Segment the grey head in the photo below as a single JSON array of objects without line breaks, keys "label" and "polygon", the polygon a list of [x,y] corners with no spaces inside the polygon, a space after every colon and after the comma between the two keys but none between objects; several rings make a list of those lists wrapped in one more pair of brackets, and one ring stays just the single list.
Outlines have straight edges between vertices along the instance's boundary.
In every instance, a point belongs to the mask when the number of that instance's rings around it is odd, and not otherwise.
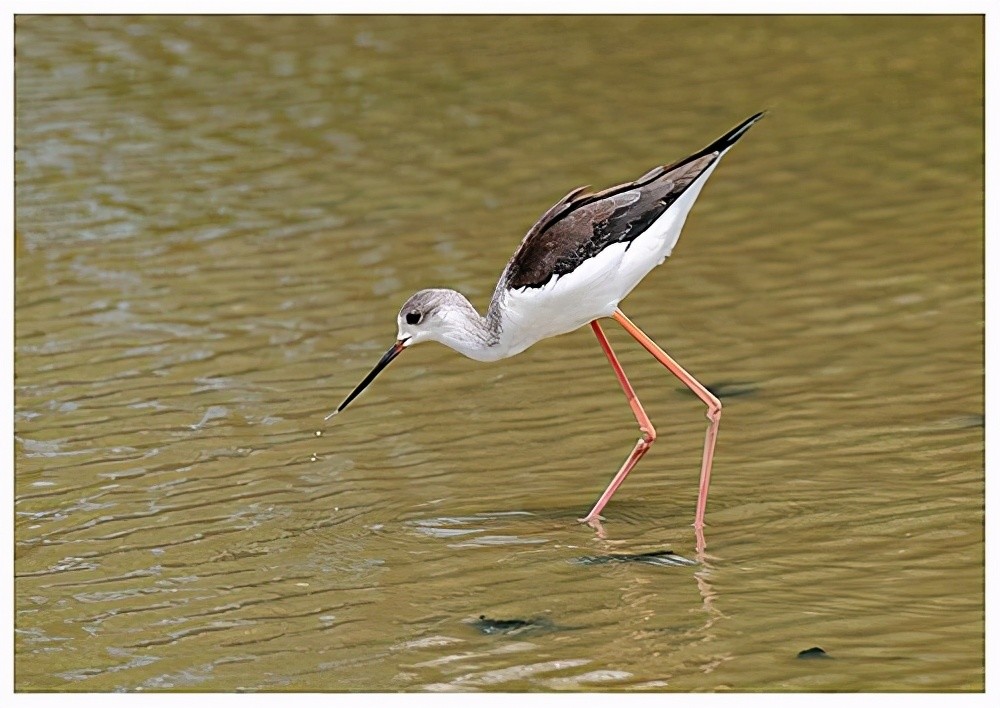
[{"label": "grey head", "polygon": [[397,316],[398,333],[396,342],[390,347],[371,371],[327,419],[346,408],[405,348],[426,341],[436,341],[473,358],[481,358],[476,355],[486,349],[497,339],[486,325],[484,320],[465,297],[456,291],[447,289],[425,289],[414,294],[404,303]]},{"label": "grey head", "polygon": [[417,292],[404,303],[397,317],[398,332],[397,340],[405,342],[404,347],[427,341],[436,341],[464,353],[468,346],[476,348],[485,344],[481,335],[483,326],[482,318],[464,295],[449,289],[426,289]]}]

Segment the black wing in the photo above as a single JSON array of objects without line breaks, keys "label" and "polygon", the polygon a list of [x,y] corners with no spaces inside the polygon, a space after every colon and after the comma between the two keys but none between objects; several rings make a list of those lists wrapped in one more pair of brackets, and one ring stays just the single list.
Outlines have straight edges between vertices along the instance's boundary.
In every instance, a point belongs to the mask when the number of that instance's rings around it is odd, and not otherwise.
[{"label": "black wing", "polygon": [[556,276],[565,275],[613,243],[630,243],[640,235],[674,203],[694,181],[743,135],[748,128],[764,115],[759,112],[702,150],[670,166],[655,168],[637,180],[593,194],[584,193],[585,186],[572,191],[547,211],[530,230],[509,262],[502,279],[507,288],[540,287]]}]

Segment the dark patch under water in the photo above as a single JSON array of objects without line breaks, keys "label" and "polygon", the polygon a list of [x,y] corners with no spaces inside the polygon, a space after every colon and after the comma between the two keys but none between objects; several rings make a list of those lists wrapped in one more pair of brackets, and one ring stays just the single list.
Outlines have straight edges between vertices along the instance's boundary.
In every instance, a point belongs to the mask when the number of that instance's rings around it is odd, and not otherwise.
[{"label": "dark patch under water", "polygon": [[485,635],[502,634],[518,634],[536,631],[553,631],[557,628],[549,621],[543,618],[533,619],[494,619],[481,615],[471,623],[479,632]]},{"label": "dark patch under water", "polygon": [[658,566],[672,567],[697,565],[696,561],[682,557],[669,550],[663,550],[636,554],[620,553],[615,553],[597,556],[585,556],[577,558],[573,562],[584,565],[600,565],[610,563],[637,563]]},{"label": "dark patch under water", "polygon": [[[706,388],[719,399],[728,399],[753,395],[759,390],[759,386],[749,382],[721,382],[716,384],[706,385]],[[681,387],[676,390],[690,395],[690,390],[685,387]]]},{"label": "dark patch under water", "polygon": [[797,655],[797,659],[827,659],[831,658],[821,647],[814,647],[801,651]]}]

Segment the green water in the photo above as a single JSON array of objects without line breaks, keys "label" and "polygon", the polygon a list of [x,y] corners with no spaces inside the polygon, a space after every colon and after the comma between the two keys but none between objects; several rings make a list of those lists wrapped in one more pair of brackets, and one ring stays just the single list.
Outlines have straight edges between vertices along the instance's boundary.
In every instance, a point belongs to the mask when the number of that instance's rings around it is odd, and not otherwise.
[{"label": "green water", "polygon": [[[15,462],[15,686],[16,690],[982,691],[984,686],[983,369],[983,27],[980,17],[20,17],[16,20]],[[406,353],[342,417],[321,421],[393,341],[397,308],[417,288],[453,286],[484,308],[504,263],[535,218],[575,185],[609,186],[689,154],[761,108],[770,113],[724,160],[703,192],[672,258],[623,302],[623,310],[704,383],[721,388],[725,405],[708,510],[707,555],[682,566],[580,560],[667,550],[695,560],[693,518],[705,409],[610,322],[606,328],[661,437],[607,508],[604,539],[578,523],[635,442],[635,421],[588,329],[538,344],[517,358],[483,366],[431,344]],[[480,618],[528,621],[531,631],[483,634]],[[819,645],[831,660],[795,658]]]}]

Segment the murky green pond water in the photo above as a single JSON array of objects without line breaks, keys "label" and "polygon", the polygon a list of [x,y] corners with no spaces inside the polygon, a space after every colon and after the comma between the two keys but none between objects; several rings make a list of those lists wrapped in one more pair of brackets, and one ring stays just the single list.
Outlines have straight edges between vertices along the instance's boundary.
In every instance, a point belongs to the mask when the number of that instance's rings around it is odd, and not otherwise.
[{"label": "murky green pond water", "polygon": [[[16,27],[15,683],[18,690],[337,690],[976,691],[984,689],[983,372],[983,24],[978,17],[425,17],[19,17]],[[321,422],[393,340],[396,309],[414,289],[453,286],[484,308],[507,257],[536,218],[574,185],[611,185],[688,154],[761,108],[771,112],[723,162],[699,200],[674,255],[623,303],[623,309],[703,382],[720,389],[725,403],[702,558],[695,555],[692,520],[704,423],[703,407],[611,323],[606,329],[662,437],[607,507],[604,539],[577,523],[635,442],[635,423],[593,336],[585,330],[542,343],[511,360],[483,366],[430,344],[408,353],[338,420]],[[796,658],[819,645],[829,660]]]}]

